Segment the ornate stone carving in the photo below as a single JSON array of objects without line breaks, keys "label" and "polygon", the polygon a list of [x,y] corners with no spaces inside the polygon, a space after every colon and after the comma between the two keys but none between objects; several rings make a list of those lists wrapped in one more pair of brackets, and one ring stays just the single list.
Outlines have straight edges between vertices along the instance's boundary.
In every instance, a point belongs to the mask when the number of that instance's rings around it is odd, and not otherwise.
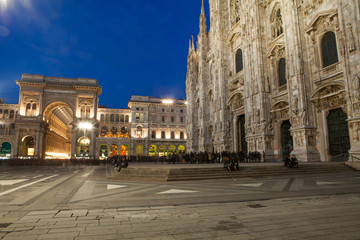
[{"label": "ornate stone carving", "polygon": [[[304,10],[306,15],[307,15],[314,11],[323,1],[324,0],[304,0],[302,1]],[[301,5],[301,0],[300,3]]]},{"label": "ornate stone carving", "polygon": [[292,106],[291,104],[292,108],[292,112],[294,115],[298,115],[299,113],[298,103],[298,99],[296,95],[295,97],[292,98]]},{"label": "ornate stone carving", "polygon": [[354,101],[357,102],[359,101],[360,95],[360,79],[359,75],[354,75],[352,79],[352,86]]},{"label": "ornate stone carving", "polygon": [[88,106],[92,107],[93,103],[93,99],[89,98],[79,98],[78,105],[79,107],[84,106]]},{"label": "ornate stone carving", "polygon": [[320,37],[320,35],[328,31],[332,31],[337,32],[341,29],[339,29],[339,24],[337,14],[336,12],[329,12],[331,13],[326,13],[318,15],[315,19],[311,22],[306,31],[312,44],[315,45],[317,40],[317,37]]}]

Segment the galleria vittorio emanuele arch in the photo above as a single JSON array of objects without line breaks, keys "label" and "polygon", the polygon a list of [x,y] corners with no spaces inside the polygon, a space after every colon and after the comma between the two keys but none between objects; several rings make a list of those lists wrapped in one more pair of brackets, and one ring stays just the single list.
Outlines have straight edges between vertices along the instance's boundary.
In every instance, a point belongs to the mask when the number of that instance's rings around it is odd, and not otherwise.
[{"label": "galleria vittorio emanuele arch", "polygon": [[200,11],[200,30],[196,43],[192,40],[189,47],[187,76],[186,80],[188,107],[188,143],[187,150],[196,152],[205,151],[211,152],[232,151],[257,151],[263,154],[265,161],[281,161],[287,154],[295,154],[300,161],[333,161],[360,158],[360,143],[359,139],[360,121],[360,96],[359,92],[360,70],[359,66],[360,58],[359,34],[360,28],[360,2],[352,0],[228,0],[210,0],[210,27],[208,31],[204,7]]}]

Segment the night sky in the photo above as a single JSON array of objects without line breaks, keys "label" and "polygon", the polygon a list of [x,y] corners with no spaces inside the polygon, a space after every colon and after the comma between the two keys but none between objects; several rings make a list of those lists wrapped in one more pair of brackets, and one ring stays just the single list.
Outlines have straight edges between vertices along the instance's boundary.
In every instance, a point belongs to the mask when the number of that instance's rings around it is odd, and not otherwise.
[{"label": "night sky", "polygon": [[[19,88],[14,81],[20,80],[23,73],[38,74],[49,76],[77,78],[96,78],[103,90],[99,104],[114,108],[126,107],[132,95],[139,95],[185,99],[185,87],[188,46],[192,35],[196,38],[199,31],[199,18],[202,0],[23,0],[0,0],[0,97],[5,99],[5,103],[18,103],[18,96]],[[205,0],[205,9],[208,19],[208,1]]]}]

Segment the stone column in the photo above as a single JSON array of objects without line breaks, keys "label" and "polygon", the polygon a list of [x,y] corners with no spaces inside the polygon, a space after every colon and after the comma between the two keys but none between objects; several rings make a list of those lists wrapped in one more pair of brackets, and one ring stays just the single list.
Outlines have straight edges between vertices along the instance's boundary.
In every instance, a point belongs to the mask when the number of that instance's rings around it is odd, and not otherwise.
[{"label": "stone column", "polygon": [[76,131],[75,127],[73,127],[72,131],[71,150],[71,157],[75,157],[76,155],[77,139],[77,129]]},{"label": "stone column", "polygon": [[239,132],[238,127],[237,120],[238,116],[233,116],[233,120],[232,118],[233,124],[233,151],[237,152],[237,151],[241,150],[239,149],[238,148],[238,140],[239,142],[237,135],[238,137],[238,130]]},{"label": "stone column", "polygon": [[35,135],[35,147],[34,158],[40,158],[40,153],[42,149],[41,147],[42,143],[41,134],[41,130],[36,130]]},{"label": "stone column", "polygon": [[19,155],[19,148],[20,148],[19,146],[21,141],[20,136],[20,129],[17,129],[16,131],[14,144],[13,146],[14,150],[13,148],[13,153],[12,157],[15,158],[17,158]]},{"label": "stone column", "polygon": [[96,142],[96,135],[97,129],[91,129],[93,130],[88,130],[89,132],[90,145],[89,150],[89,157],[91,158],[95,158],[95,154]]},{"label": "stone column", "polygon": [[348,120],[350,137],[351,148],[349,151],[349,157],[348,161],[360,161],[360,117],[356,117],[358,118],[353,118]]}]

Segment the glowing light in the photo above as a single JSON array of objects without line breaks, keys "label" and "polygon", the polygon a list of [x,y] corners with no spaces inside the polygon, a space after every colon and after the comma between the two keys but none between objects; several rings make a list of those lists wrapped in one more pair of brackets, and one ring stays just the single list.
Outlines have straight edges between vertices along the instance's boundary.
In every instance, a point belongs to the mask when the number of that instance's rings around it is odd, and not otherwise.
[{"label": "glowing light", "polygon": [[46,154],[48,159],[50,157],[65,158],[70,158],[70,157],[69,155],[64,153],[50,152],[46,152],[45,154]]},{"label": "glowing light", "polygon": [[82,145],[90,145],[90,139],[86,138],[81,138],[80,143]]},{"label": "glowing light", "polygon": [[7,0],[0,0],[0,4],[2,9],[6,9],[7,5]]},{"label": "glowing light", "polygon": [[162,102],[164,104],[172,104],[175,102],[171,99],[163,99]]},{"label": "glowing light", "polygon": [[188,101],[185,101],[185,105],[189,104],[188,103]]},{"label": "glowing light", "polygon": [[81,129],[88,130],[93,128],[93,125],[91,123],[87,122],[80,122],[78,125],[79,128]]}]

